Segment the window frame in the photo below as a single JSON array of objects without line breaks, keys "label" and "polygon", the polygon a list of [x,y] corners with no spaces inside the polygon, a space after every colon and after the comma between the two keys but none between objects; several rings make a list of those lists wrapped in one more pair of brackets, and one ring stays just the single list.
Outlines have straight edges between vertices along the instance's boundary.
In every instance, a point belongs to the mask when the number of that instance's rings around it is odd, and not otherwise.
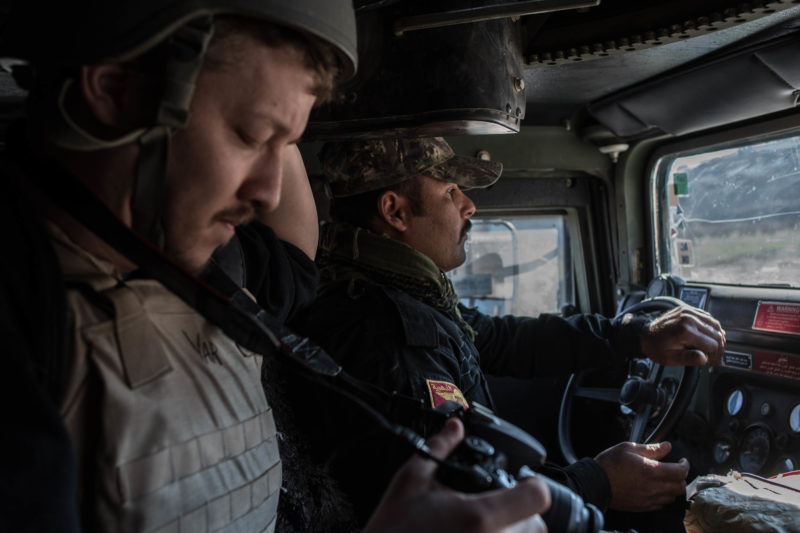
[{"label": "window frame", "polygon": [[470,190],[466,192],[477,206],[476,216],[483,218],[496,218],[553,214],[564,214],[570,241],[570,253],[572,258],[574,307],[580,312],[614,313],[614,281],[619,271],[617,260],[615,222],[610,215],[608,187],[602,179],[580,172],[564,172],[563,176],[553,177],[505,177],[488,189]]},{"label": "window frame", "polygon": [[[573,210],[569,209],[547,210],[536,209],[535,211],[527,210],[502,211],[502,215],[489,209],[480,211],[472,218],[473,222],[478,221],[495,225],[509,227],[516,242],[518,238],[517,232],[526,230],[518,230],[515,223],[521,219],[530,218],[558,218],[562,220],[562,226],[563,234],[560,240],[564,243],[564,247],[558,249],[559,279],[563,274],[563,284],[559,283],[558,293],[566,300],[558,303],[558,308],[542,312],[559,312],[566,306],[570,305],[574,306],[576,301],[575,278],[575,271],[573,257],[572,233],[575,222]],[[507,314],[518,315],[522,314],[513,306]],[[516,274],[514,282],[515,292],[518,285],[520,274]]]}]

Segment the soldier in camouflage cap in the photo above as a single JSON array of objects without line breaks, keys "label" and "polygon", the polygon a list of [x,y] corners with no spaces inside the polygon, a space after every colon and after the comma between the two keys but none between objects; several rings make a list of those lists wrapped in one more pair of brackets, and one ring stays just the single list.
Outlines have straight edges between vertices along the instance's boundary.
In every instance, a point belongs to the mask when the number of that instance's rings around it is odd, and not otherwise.
[{"label": "soldier in camouflage cap", "polygon": [[500,176],[503,165],[499,163],[455,155],[448,143],[441,137],[429,138],[403,139],[393,138],[327,143],[320,154],[323,171],[334,197],[345,197],[385,188],[419,175],[424,175],[456,184],[464,188],[486,187],[494,183]]},{"label": "soldier in camouflage cap", "polygon": [[[532,378],[541,370],[566,374],[601,357],[609,365],[624,365],[629,358],[645,355],[668,364],[718,362],[724,350],[725,336],[717,321],[703,311],[686,306],[672,310],[652,322],[642,316],[611,319],[600,315],[521,317],[493,317],[462,305],[446,273],[466,261],[465,247],[476,206],[460,186],[485,186],[495,181],[501,165],[456,157],[442,139],[400,140],[391,139],[330,145],[323,150],[322,163],[333,193],[329,222],[323,225],[317,259],[321,269],[317,301],[300,311],[293,324],[334,356],[346,371],[386,391],[394,391],[434,409],[446,403],[493,405],[492,390],[487,386],[486,373]],[[660,462],[672,448],[668,443],[651,444],[622,443],[562,469],[548,466],[548,473],[562,480],[589,503],[603,509],[646,511],[662,507],[683,495],[689,464],[686,458],[674,463]],[[325,464],[341,474],[340,481],[359,512],[377,498],[383,468],[402,459],[391,445],[374,441],[376,431],[351,419],[351,412],[314,397],[313,409],[323,404],[333,413],[344,413],[334,431],[313,440],[324,443]],[[423,432],[435,430],[423,419],[414,421]]]}]

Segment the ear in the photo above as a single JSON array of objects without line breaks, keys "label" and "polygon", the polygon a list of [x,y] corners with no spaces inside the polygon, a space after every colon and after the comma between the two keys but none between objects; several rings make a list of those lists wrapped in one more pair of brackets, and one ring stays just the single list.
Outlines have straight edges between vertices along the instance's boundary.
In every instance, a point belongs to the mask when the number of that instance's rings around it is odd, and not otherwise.
[{"label": "ear", "polygon": [[110,129],[127,131],[136,128],[149,114],[144,108],[142,75],[123,64],[81,66],[79,77],[79,88],[85,104],[91,117],[102,126]]},{"label": "ear", "polygon": [[389,190],[382,193],[377,200],[377,205],[378,215],[382,223],[387,225],[395,231],[402,233],[408,229],[408,225],[410,213],[408,207],[406,198],[400,195],[397,192]]}]

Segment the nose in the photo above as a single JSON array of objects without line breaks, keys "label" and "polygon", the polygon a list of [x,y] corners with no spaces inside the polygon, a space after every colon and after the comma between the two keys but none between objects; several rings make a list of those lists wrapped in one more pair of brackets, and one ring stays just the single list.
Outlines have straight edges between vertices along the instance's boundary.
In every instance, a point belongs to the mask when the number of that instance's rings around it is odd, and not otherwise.
[{"label": "nose", "polygon": [[269,212],[275,209],[280,201],[282,184],[282,177],[284,162],[283,151],[278,149],[269,149],[264,152],[251,166],[245,180],[240,187],[238,195],[240,199],[252,205],[265,212]]},{"label": "nose", "polygon": [[462,211],[464,218],[470,218],[476,212],[476,208],[474,203],[463,191],[459,191],[463,200],[463,204]]}]

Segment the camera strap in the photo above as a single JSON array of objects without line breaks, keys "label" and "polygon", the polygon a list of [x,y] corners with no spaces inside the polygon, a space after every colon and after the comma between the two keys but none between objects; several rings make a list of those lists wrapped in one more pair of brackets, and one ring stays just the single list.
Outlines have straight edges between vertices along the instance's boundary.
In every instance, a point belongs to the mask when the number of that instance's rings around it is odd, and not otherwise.
[{"label": "camera strap", "polygon": [[[394,421],[392,416],[399,414],[440,421],[456,416],[462,419],[468,435],[486,440],[493,455],[495,446],[501,449],[510,466],[528,465],[538,469],[547,453],[537,440],[522,430],[498,417],[488,408],[475,404],[468,411],[455,402],[448,402],[436,409],[427,408],[423,401],[386,391],[350,376],[320,347],[308,339],[295,334],[272,318],[220,268],[206,272],[206,280],[200,279],[173,262],[158,249],[122,222],[103,202],[66,170],[51,162],[35,161],[29,168],[47,196],[59,207],[141,268],[145,274],[157,280],[240,345],[265,357],[278,357],[300,376],[320,385],[355,404],[381,428],[408,446],[410,451],[437,463],[441,472],[456,476],[450,479],[470,479],[485,489],[492,488],[492,476],[478,463],[441,459],[433,455],[424,438],[410,428]],[[463,489],[462,483],[455,483],[454,488]]]},{"label": "camera strap", "polygon": [[240,345],[265,357],[279,357],[288,362],[291,369],[359,405],[378,425],[406,442],[417,453],[440,462],[431,453],[421,436],[408,428],[393,422],[384,414],[397,407],[414,409],[422,415],[432,416],[434,412],[415,400],[392,394],[350,376],[320,347],[306,338],[298,336],[272,318],[222,270],[212,264],[202,280],[175,263],[135,231],[125,225],[104,203],[69,172],[50,161],[29,161],[28,169],[41,187],[42,191],[52,202],[140,267],[143,273],[157,280]]}]

